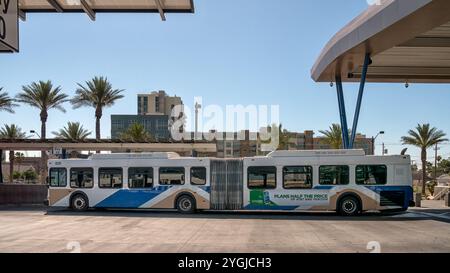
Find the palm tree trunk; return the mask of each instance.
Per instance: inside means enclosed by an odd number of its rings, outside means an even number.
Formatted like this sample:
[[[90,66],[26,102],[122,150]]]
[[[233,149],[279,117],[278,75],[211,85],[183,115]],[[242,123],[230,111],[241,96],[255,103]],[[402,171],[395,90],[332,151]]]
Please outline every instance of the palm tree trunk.
[[[426,170],[427,160],[426,162],[427,154],[426,149],[422,149],[421,153],[422,169],[422,196],[424,196],[425,198],[426,192],[426,181],[427,175]]]
[[[41,151],[41,184],[45,184],[46,179],[47,175],[47,155],[45,151]],[[41,140],[45,141],[46,137],[46,123],[48,116],[48,115],[47,111],[43,110],[42,110],[40,115],[41,117]]]
[[[96,120],[96,140],[100,140],[101,139],[100,128],[100,118],[97,117]]]
[[[10,167],[10,175],[9,182],[12,183],[13,183],[13,179],[14,167],[14,151],[10,151],[9,153]]]
[[[95,114],[96,118],[96,140],[98,140],[98,142],[101,138],[101,134],[100,132],[101,128],[100,123],[102,115],[102,111],[101,107],[97,107],[96,110]],[[96,153],[100,153],[99,149],[98,151],[97,149]]]

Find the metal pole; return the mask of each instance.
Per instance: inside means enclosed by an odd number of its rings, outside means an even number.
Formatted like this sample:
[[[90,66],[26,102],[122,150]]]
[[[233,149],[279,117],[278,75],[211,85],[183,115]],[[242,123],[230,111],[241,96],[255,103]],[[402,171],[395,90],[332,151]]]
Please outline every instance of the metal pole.
[[[372,137],[372,152],[374,156],[375,154],[375,139],[376,138]]]
[[[382,143],[382,154],[384,157],[385,153],[385,145],[386,144]]]
[[[368,68],[370,64],[371,60],[370,59],[370,53],[366,53],[365,56],[364,63],[361,76],[360,86],[359,91],[356,108],[354,117],[352,130],[351,135],[351,140],[349,144],[349,149],[353,148],[353,145],[355,141],[357,130],[358,123],[360,112],[361,106],[364,90]]]
[[[340,116],[341,123],[342,137],[343,145],[344,149],[348,149],[349,147],[349,138],[347,120],[346,116],[345,103],[343,93],[342,80],[340,75],[336,77],[336,85],[338,101]]]
[[[2,168],[3,154],[3,150],[0,149],[0,184],[4,183],[3,182],[3,175]]]
[[[438,149],[438,145],[436,142],[435,149],[435,159],[434,174],[434,178],[436,181],[437,177],[437,165]]]

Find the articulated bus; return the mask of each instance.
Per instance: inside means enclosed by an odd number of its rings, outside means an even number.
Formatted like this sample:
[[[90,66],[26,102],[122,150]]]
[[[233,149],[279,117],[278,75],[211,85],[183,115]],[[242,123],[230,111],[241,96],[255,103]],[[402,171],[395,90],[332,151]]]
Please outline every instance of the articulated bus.
[[[409,155],[377,156],[366,156],[363,150],[323,150],[321,151],[275,151],[264,157],[257,157],[234,159],[202,158],[182,157],[174,153],[102,154],[95,154],[87,159],[48,160],[49,186],[48,205],[54,207],[66,207],[78,211],[94,208],[127,209],[176,209],[182,213],[191,213],[204,210],[257,211],[336,211],[344,215],[355,215],[365,211],[403,211],[413,204],[412,174]]]

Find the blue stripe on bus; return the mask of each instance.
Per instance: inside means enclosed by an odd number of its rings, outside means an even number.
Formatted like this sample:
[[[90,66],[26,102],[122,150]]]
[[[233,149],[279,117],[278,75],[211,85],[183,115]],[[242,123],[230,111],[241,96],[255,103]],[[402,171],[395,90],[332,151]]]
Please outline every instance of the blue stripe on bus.
[[[211,193],[211,187],[209,186],[200,186],[199,188],[208,193]]]
[[[414,200],[413,199],[413,188],[410,186],[364,186],[367,188],[379,194],[380,194],[381,191],[401,191],[405,193],[405,197],[404,201],[403,208],[408,208],[409,206],[410,201]]]
[[[164,192],[171,188],[171,186],[159,186],[152,189],[147,190],[143,189],[127,190],[119,190],[96,205],[95,207],[100,208],[138,208],[144,204],[158,196]]]

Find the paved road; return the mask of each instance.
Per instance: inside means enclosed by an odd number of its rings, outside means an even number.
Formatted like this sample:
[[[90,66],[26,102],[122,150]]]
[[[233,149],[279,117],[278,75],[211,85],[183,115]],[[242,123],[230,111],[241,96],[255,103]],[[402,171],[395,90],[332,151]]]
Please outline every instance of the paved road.
[[[67,252],[80,246],[81,252],[367,252],[369,241],[371,247],[380,247],[382,252],[450,252],[450,210],[412,210],[407,213],[390,215],[368,214],[354,218],[341,217],[334,214],[278,213],[267,214],[249,213],[205,213],[193,215],[181,215],[175,212],[124,211],[91,211],[83,213],[75,213],[65,210],[48,210],[39,208],[0,208],[0,252]]]

